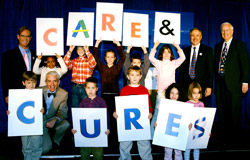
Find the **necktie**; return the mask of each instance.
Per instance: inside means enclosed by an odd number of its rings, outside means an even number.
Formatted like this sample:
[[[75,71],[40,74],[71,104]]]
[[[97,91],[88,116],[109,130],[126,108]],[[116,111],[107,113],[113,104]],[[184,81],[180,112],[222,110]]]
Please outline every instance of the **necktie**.
[[[24,57],[23,55],[24,59],[26,65],[27,71],[30,71],[29,62],[28,56],[26,52],[26,50],[24,50]]]
[[[48,93],[48,97],[50,97],[52,94],[54,98],[56,95],[56,93]]]
[[[190,65],[189,72],[190,78],[193,79],[195,78],[195,71],[196,57],[196,50],[195,52],[196,47],[193,47],[194,51],[193,52],[192,60]]]
[[[227,53],[227,44],[226,42],[222,52],[221,57],[220,64],[219,68],[220,66],[219,73],[222,77],[223,75],[224,77],[225,69],[225,65]]]

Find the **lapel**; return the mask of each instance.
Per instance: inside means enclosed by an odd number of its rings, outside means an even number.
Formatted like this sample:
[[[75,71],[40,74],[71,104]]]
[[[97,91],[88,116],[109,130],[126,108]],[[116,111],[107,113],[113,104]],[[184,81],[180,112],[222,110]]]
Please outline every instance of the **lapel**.
[[[198,53],[197,58],[196,65],[199,64],[200,60],[204,55],[204,48],[202,44],[200,44],[200,45],[197,55]]]
[[[20,50],[18,46],[16,49],[16,53],[15,51],[18,61],[19,59],[21,64],[22,62],[22,65],[27,71],[26,66],[24,59]]]
[[[235,46],[235,41],[236,40],[232,39],[231,44],[230,44],[226,58],[226,64],[224,65],[226,65],[228,61],[229,63],[232,56],[233,52],[234,54]]]
[[[59,108],[55,108],[56,105],[56,107],[60,106],[58,104],[59,101],[57,100],[60,99],[60,93],[58,92],[59,88],[57,88],[56,93],[56,97],[54,97],[52,101],[49,109],[48,114],[47,116],[49,117],[54,116],[56,112],[58,109]],[[43,92],[43,94],[45,98],[45,102],[46,102],[47,96],[47,90],[48,90],[47,86],[45,86]]]

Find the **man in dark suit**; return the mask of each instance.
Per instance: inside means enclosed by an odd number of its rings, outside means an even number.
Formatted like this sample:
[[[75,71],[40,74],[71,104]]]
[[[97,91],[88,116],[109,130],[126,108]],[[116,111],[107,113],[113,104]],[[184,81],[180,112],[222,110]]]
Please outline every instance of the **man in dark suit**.
[[[68,92],[63,89],[59,87],[60,81],[60,75],[55,71],[51,71],[47,73],[46,78],[46,86],[43,87],[43,95],[45,103],[46,103],[45,112],[43,119],[44,123],[43,132],[43,154],[45,154],[49,152],[53,147],[54,151],[58,152],[59,147],[62,139],[66,131],[69,129],[70,125],[68,121],[66,119],[68,115],[68,108],[67,104],[68,96]],[[54,138],[51,137],[50,132],[50,131],[54,132],[53,137]]]
[[[215,45],[215,92],[216,96],[219,121],[223,130],[223,135],[228,135],[231,139],[237,135],[231,133],[239,133],[241,128],[242,99],[242,93],[246,93],[248,91],[249,73],[249,54],[247,49],[245,43],[237,40],[233,38],[233,27],[230,23],[226,22],[221,25],[221,34],[223,41]]]
[[[29,27],[23,26],[18,31],[17,37],[19,44],[19,46],[11,50],[6,51],[2,56],[1,68],[1,72],[2,86],[5,102],[8,103],[8,90],[11,89],[18,89],[23,88],[22,81],[22,74],[26,71],[32,71],[32,68],[36,58],[36,54],[34,50],[29,49],[29,45],[32,38],[32,33]],[[26,65],[25,58],[25,52],[27,55],[28,61]]]
[[[15,48],[7,51],[2,55],[1,70],[1,72],[2,88],[5,102],[8,103],[8,90],[11,89],[17,89],[24,88],[22,82],[22,76],[25,71],[31,71],[35,60],[36,55],[35,51],[29,49],[29,45],[32,38],[32,33],[29,27],[23,26],[18,30],[17,37],[19,45]],[[2,138],[7,140],[7,144],[0,144],[1,145],[7,150],[7,153],[5,153],[9,159],[22,159],[21,157],[23,156],[21,150],[21,142],[20,137],[11,137],[7,138],[7,134],[6,137],[2,137]]]
[[[179,75],[178,82],[183,89],[184,89],[185,93],[187,93],[189,85],[193,82],[195,81],[199,83],[201,85],[203,93],[203,98],[204,99],[200,100],[204,102],[205,106],[207,106],[207,97],[211,95],[213,84],[213,53],[212,48],[204,45],[200,43],[202,39],[202,32],[199,28],[194,28],[190,30],[189,34],[192,45],[187,47],[183,49],[186,59],[181,65]],[[194,73],[193,71],[191,76],[190,72],[191,74],[191,69],[192,63],[193,57],[194,59]]]

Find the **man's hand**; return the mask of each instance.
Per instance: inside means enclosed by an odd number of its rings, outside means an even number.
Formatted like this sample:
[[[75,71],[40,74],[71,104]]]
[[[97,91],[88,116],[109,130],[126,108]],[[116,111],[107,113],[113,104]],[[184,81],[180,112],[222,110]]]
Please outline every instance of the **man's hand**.
[[[57,120],[55,117],[54,119],[53,119],[50,121],[46,123],[46,127],[49,128],[53,128]]]
[[[244,93],[245,94],[248,90],[248,83],[246,84],[242,84],[242,93]]]
[[[212,89],[210,88],[206,88],[205,91],[205,97],[207,97],[211,95]]]

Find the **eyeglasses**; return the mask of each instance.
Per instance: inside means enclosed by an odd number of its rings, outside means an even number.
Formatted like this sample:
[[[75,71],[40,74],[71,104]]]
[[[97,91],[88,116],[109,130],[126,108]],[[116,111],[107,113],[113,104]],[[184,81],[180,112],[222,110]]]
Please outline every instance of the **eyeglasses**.
[[[31,38],[31,36],[20,35],[21,38]]]

